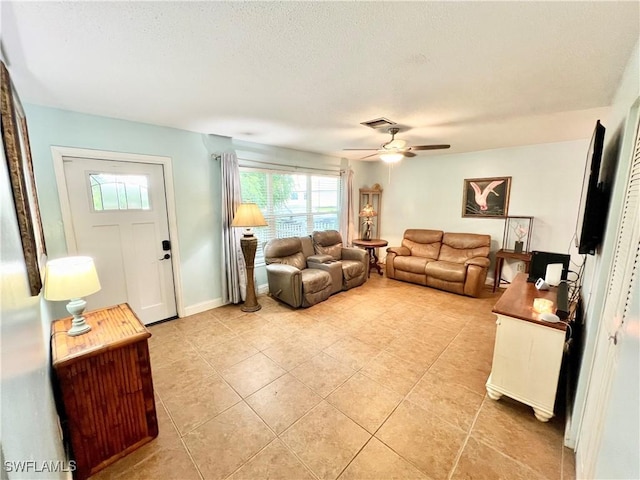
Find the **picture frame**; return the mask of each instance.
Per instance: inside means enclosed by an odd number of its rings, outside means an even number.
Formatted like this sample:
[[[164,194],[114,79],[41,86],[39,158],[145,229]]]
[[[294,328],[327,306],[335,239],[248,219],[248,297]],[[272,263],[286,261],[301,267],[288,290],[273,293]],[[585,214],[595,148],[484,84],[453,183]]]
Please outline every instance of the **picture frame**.
[[[2,122],[1,132],[6,163],[8,168],[9,176],[26,267],[30,294],[34,296],[38,295],[42,288],[42,276],[46,259],[46,247],[39,208],[26,119],[20,100],[14,88],[8,71],[4,63],[0,61],[0,114]]]
[[[462,213],[462,217],[477,218],[507,218],[510,192],[511,176],[503,177],[478,178],[464,179],[463,190]]]

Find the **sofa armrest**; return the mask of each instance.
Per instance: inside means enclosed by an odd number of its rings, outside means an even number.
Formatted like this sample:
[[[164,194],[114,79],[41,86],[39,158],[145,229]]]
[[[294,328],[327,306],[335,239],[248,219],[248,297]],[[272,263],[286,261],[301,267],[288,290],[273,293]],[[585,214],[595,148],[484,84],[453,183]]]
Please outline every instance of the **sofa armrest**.
[[[360,248],[348,247],[343,247],[341,253],[343,259],[348,260],[353,260],[362,262],[368,265],[368,255],[367,251]]]
[[[490,262],[489,258],[485,257],[472,257],[474,258],[470,258],[465,261],[465,266],[471,265],[475,265],[481,267],[486,268],[489,266]]]
[[[302,305],[302,284],[301,271],[297,268],[289,265],[274,263],[266,266],[267,276],[270,294],[275,297],[294,307],[298,307]]]
[[[331,255],[323,254],[317,254],[307,257],[307,265],[310,266],[310,264],[314,263],[315,264],[321,264],[333,261],[334,259]]]
[[[387,248],[387,252],[390,253],[394,253],[395,255],[402,256],[410,256],[411,252],[409,248],[402,246],[398,247],[391,247]]]

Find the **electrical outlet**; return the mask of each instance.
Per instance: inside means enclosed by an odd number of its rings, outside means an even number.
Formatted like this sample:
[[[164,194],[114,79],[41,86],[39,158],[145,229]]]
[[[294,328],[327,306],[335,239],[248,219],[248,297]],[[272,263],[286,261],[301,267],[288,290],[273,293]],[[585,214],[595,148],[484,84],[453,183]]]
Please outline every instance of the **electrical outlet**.
[[[524,262],[517,262],[516,269],[519,272],[524,272],[525,270],[525,266]]]

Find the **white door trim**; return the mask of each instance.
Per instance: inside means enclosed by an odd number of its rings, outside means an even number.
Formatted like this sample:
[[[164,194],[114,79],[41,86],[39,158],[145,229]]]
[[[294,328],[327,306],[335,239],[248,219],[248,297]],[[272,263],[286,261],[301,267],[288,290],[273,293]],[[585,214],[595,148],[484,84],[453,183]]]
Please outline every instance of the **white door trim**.
[[[168,224],[172,247],[171,256],[177,312],[179,317],[185,317],[185,312],[181,278],[176,209],[175,208],[175,195],[173,185],[172,161],[171,157],[96,150],[71,147],[52,146],[51,149],[65,237],[68,254],[78,253],[73,225],[70,202],[68,196],[67,184],[64,172],[63,157],[89,158],[91,159],[141,163],[158,164],[162,165],[164,170],[164,182],[166,197]]]

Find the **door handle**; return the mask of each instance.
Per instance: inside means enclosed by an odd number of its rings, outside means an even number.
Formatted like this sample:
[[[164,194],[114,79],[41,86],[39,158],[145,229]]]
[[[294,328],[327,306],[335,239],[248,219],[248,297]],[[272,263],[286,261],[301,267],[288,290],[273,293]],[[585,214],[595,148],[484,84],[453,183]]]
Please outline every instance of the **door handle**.
[[[167,253],[163,257],[159,259],[160,261],[170,259],[171,257],[171,255]]]

